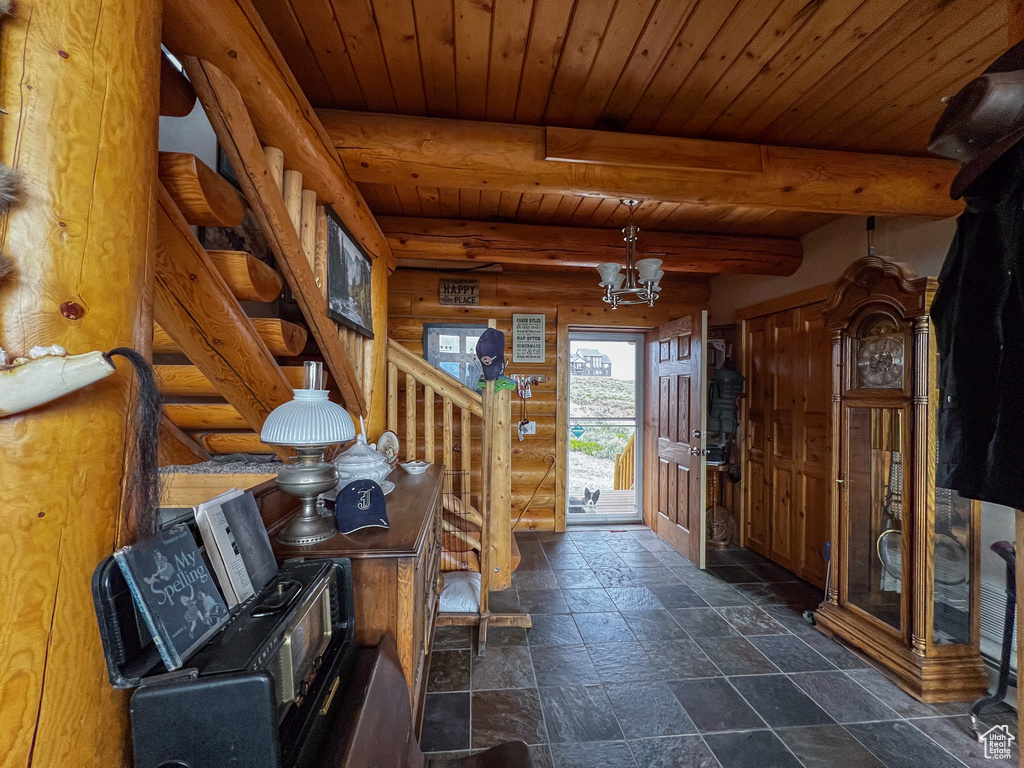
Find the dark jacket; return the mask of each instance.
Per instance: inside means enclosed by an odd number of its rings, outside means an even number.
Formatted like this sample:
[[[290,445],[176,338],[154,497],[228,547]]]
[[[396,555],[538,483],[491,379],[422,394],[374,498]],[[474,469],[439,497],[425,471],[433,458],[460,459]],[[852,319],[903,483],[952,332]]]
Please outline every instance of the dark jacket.
[[[958,491],[962,496],[1024,509],[1024,283],[1024,142],[1006,153],[969,187],[965,195],[966,209],[958,220],[956,234],[940,275],[938,291],[931,309],[939,348],[939,451],[937,485]]]

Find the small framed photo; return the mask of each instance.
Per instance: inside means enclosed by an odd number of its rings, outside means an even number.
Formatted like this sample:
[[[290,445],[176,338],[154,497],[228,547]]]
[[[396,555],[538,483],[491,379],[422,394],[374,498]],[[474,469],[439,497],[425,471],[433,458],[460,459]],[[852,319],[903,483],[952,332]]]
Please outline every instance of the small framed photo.
[[[337,214],[329,205],[326,209],[328,222],[327,263],[328,315],[339,322],[369,338],[373,339],[371,295],[371,262],[345,228]]]

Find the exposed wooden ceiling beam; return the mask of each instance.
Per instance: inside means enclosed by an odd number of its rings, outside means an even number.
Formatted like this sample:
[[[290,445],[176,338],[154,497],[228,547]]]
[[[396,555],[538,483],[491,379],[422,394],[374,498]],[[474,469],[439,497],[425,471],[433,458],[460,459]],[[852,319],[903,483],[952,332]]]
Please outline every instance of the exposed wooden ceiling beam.
[[[839,214],[918,215],[942,217],[958,214],[963,205],[948,198],[948,188],[959,164],[939,159],[699,141],[672,138],[393,115],[322,110],[317,113],[334,142],[350,177],[357,182],[429,187],[487,189],[513,192],[595,196],[712,205],[726,205]],[[657,166],[636,167],[643,157]],[[550,131],[553,152],[547,151]]]
[[[379,222],[397,258],[424,260],[460,260],[537,265],[592,267],[602,262],[622,260],[625,246],[619,230],[423,218],[379,217]],[[802,245],[798,239],[786,239],[687,234],[645,231],[641,233],[638,248],[640,256],[661,258],[668,273],[792,275],[802,262]]]

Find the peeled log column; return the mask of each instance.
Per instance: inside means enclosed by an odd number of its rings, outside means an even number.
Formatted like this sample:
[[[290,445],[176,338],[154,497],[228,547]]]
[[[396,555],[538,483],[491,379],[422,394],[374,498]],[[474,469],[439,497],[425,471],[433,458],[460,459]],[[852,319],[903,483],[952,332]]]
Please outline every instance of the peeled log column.
[[[10,353],[25,353],[34,345],[61,344],[72,354],[125,346],[146,349],[151,328],[147,251],[157,147],[161,5],[159,0],[122,0],[107,3],[36,0],[19,3],[12,19],[5,19],[0,57],[0,102],[5,107],[0,161],[17,169],[24,179],[20,199],[0,229],[3,252],[14,260],[16,274],[0,288],[0,346]],[[118,545],[131,522],[127,499],[123,498],[134,387],[134,375],[120,362],[117,374],[45,406],[0,421],[0,582],[3,586],[0,611],[0,763],[13,766],[121,766],[128,755],[127,696],[109,685],[92,605],[90,582],[95,565]]]

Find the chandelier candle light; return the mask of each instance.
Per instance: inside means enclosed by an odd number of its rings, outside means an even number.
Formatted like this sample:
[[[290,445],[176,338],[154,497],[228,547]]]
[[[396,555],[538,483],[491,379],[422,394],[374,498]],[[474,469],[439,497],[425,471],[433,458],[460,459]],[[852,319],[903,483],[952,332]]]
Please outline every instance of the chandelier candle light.
[[[277,537],[281,543],[291,545],[309,545],[332,538],[337,532],[335,518],[321,516],[316,509],[316,502],[319,495],[334,488],[339,481],[339,472],[335,464],[324,461],[324,451],[328,446],[351,441],[356,437],[354,422],[346,410],[328,399],[328,391],[323,388],[323,366],[321,362],[305,361],[304,366],[304,388],[294,390],[294,399],[274,409],[264,423],[260,437],[265,444],[293,447],[297,455],[295,463],[286,466],[278,473],[277,482],[282,490],[301,499],[302,505],[300,512]]]
[[[605,289],[604,302],[611,304],[612,309],[616,309],[620,305],[653,305],[661,290],[660,281],[664,274],[661,268],[662,260],[654,258],[636,260],[636,246],[639,230],[633,223],[633,210],[641,202],[633,199],[624,199],[620,202],[628,208],[628,225],[622,230],[626,244],[626,258],[625,269],[618,263],[608,262],[597,265],[601,278],[600,286]]]

